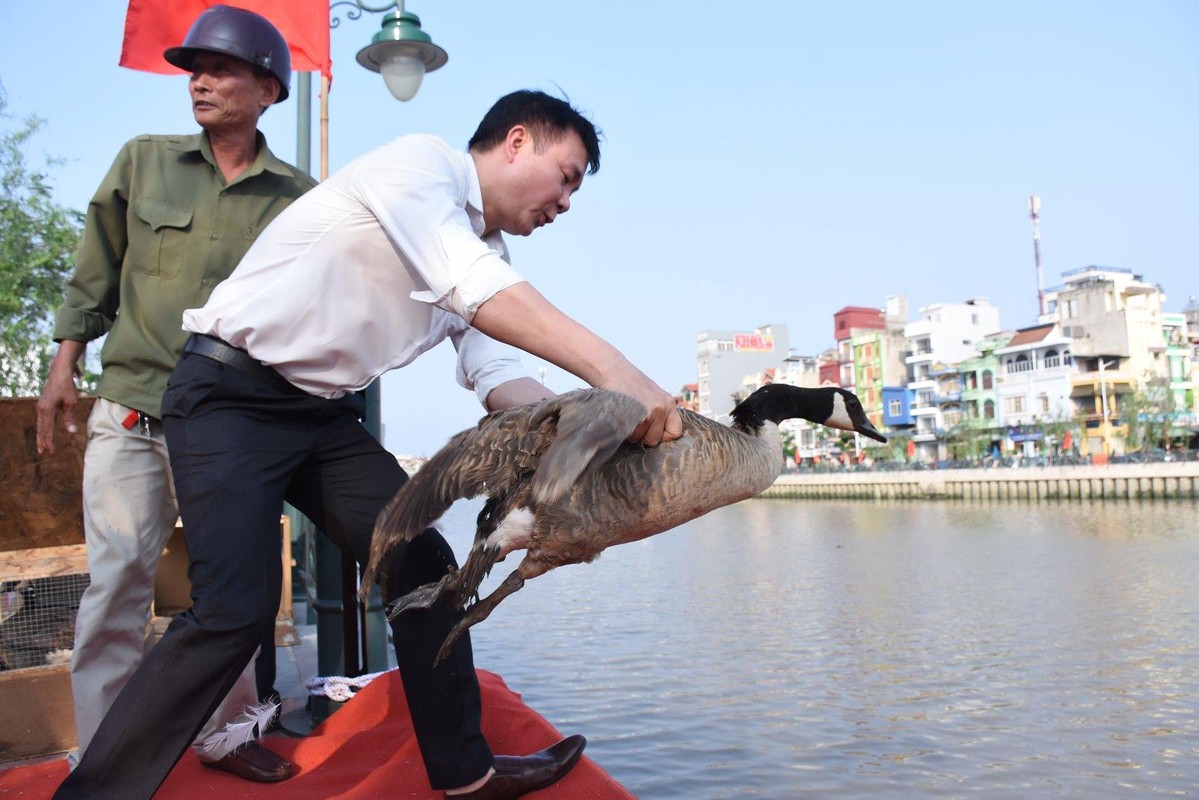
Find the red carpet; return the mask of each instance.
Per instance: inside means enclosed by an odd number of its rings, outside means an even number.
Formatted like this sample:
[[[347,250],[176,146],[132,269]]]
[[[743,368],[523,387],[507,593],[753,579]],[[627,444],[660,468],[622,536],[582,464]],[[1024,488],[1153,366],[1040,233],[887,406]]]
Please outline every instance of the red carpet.
[[[367,800],[384,799],[440,800],[442,794],[429,788],[412,729],[399,676],[394,670],[376,679],[304,739],[270,738],[269,747],[298,765],[297,775],[279,784],[254,784],[201,766],[189,749],[155,796],[158,800],[193,800],[198,797],[238,800],[253,798],[286,798],[290,800]],[[508,688],[498,675],[479,670],[484,709],[483,731],[495,753],[522,754],[542,749],[562,736]],[[539,800],[637,800],[585,755],[575,768],[559,783],[530,796]],[[59,760],[0,771],[0,797],[27,800],[46,800],[66,775],[66,761]]]

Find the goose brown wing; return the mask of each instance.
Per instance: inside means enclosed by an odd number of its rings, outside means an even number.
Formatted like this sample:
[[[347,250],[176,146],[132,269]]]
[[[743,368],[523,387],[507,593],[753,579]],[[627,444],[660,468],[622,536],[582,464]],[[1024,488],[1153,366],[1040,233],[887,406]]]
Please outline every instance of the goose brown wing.
[[[443,515],[454,502],[483,494],[506,493],[519,481],[533,475],[540,454],[548,447],[556,428],[558,407],[571,395],[561,395],[539,403],[508,409],[485,416],[475,428],[458,433],[420,469],[398,492],[377,518],[372,538],[371,553],[362,586],[369,587],[385,554],[400,541],[410,541]]]
[[[534,477],[533,492],[538,505],[560,498],[586,469],[604,463],[633,432],[647,413],[641,403],[626,395],[601,389],[591,389],[564,395],[558,411],[556,434],[540,460]]]

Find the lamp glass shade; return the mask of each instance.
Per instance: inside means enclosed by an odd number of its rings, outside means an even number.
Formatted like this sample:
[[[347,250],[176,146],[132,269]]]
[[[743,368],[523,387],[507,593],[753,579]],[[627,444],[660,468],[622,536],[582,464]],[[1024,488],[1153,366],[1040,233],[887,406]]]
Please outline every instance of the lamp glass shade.
[[[425,73],[425,64],[422,58],[397,47],[394,52],[387,55],[380,63],[380,71],[389,90],[396,99],[403,101],[411,100],[418,91]]]

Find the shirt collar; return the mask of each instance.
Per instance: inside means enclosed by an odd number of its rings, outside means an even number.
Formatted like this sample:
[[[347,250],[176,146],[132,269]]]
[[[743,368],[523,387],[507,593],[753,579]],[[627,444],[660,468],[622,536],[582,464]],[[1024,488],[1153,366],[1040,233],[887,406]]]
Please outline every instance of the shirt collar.
[[[482,235],[484,229],[483,204],[480,182],[473,158],[470,153],[462,153],[466,174],[467,193],[466,200],[468,212],[477,235]]]
[[[262,131],[256,131],[257,154],[253,163],[234,183],[267,171],[289,178],[293,173],[287,165],[274,156],[267,145],[266,139]],[[207,130],[204,130],[197,134],[180,137],[171,145],[176,152],[197,154],[206,161],[216,170],[216,166]]]
[[[473,158],[470,153],[462,153],[466,177],[466,205],[465,210],[476,234],[506,261],[509,257],[508,248],[501,232],[497,230],[485,236],[483,234],[485,227],[481,186]]]

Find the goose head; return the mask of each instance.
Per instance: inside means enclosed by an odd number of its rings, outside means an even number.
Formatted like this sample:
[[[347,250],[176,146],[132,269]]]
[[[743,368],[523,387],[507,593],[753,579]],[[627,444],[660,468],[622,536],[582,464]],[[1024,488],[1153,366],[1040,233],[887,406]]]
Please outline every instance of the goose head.
[[[782,384],[770,384],[760,388],[733,409],[733,427],[748,431],[757,431],[766,420],[777,424],[787,419],[800,418],[833,428],[855,432],[884,443],[888,439],[878,431],[868,419],[858,398],[850,391],[836,387],[805,388]]]

